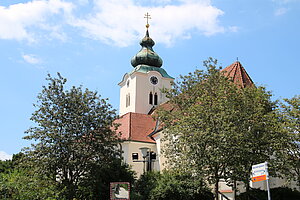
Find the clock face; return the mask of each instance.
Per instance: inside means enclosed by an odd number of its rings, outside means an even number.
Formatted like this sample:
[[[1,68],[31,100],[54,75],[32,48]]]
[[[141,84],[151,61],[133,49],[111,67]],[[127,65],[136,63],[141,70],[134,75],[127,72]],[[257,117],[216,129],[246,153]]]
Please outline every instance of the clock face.
[[[153,75],[150,79],[150,82],[154,85],[156,85],[158,82],[158,78],[154,76]]]

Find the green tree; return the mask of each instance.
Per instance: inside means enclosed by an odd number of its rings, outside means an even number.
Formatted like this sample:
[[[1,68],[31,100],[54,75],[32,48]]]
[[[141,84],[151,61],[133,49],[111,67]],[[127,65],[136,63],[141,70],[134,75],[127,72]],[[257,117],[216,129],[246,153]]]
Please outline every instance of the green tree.
[[[114,128],[113,122],[116,117],[115,110],[107,103],[107,99],[101,99],[100,95],[87,89],[82,89],[82,86],[78,87],[73,86],[68,91],[65,86],[67,80],[58,73],[58,77],[54,78],[48,75],[47,79],[49,82],[47,86],[43,86],[43,90],[38,96],[38,101],[34,105],[37,110],[32,115],[31,119],[36,125],[26,131],[25,139],[35,141],[30,148],[26,148],[24,152],[26,154],[27,162],[25,162],[26,168],[31,166],[37,169],[37,174],[42,174],[50,178],[54,181],[58,182],[59,190],[64,192],[61,194],[67,199],[79,198],[84,199],[81,195],[82,187],[87,187],[85,180],[93,176],[92,172],[97,168],[101,169],[105,168],[121,156],[118,146],[119,140]]]
[[[8,173],[12,168],[12,161],[10,160],[6,160],[4,161],[0,160],[0,174],[4,173]]]
[[[151,191],[149,197],[150,200],[167,200],[171,199],[182,200],[199,200],[197,199],[213,200],[213,194],[209,190],[203,180],[202,180],[197,177],[190,174],[184,173],[180,173],[173,171],[164,171],[161,175],[157,181],[155,187]]]
[[[120,159],[116,159],[107,165],[106,165],[101,168],[94,166],[91,171],[89,175],[85,177],[80,187],[80,194],[79,199],[86,199],[90,200],[95,199],[95,200],[102,199],[110,199],[110,182],[129,182],[133,186],[135,176],[135,172],[131,170],[129,166],[121,161]]]
[[[157,183],[161,176],[160,172],[151,171],[143,174],[140,177],[135,183],[133,186],[132,191],[132,192],[133,200],[146,200],[150,199],[150,194],[153,189],[157,186]]]
[[[23,156],[23,154],[21,153],[16,153],[18,154],[14,154],[11,160],[7,160],[1,161],[0,159],[0,174],[6,174],[10,172],[20,164],[18,163],[20,163]]]
[[[300,186],[300,97],[299,95],[289,99],[284,99],[285,103],[282,103],[281,106],[282,121],[284,125],[285,129],[288,133],[289,137],[289,143],[286,147],[286,159],[284,160],[284,164],[287,168],[288,169],[284,172],[291,172],[289,173],[285,173],[287,176],[296,181],[299,186]]]
[[[251,165],[262,160],[269,161],[274,152],[281,143],[281,139],[283,135],[279,133],[281,127],[278,126],[274,110],[275,103],[270,100],[270,94],[263,88],[254,86],[246,89],[240,88],[223,75],[219,68],[216,67],[217,61],[211,58],[203,63],[207,71],[196,70],[194,73],[190,73],[186,76],[181,76],[179,81],[175,84],[171,90],[165,91],[170,100],[171,110],[160,110],[158,115],[164,127],[163,136],[166,143],[164,150],[164,154],[168,159],[168,163],[171,168],[178,168],[182,171],[187,171],[205,179],[211,184],[214,184],[215,196],[217,197],[219,183],[220,179],[225,179],[230,184],[233,182],[242,180],[247,184],[249,180]]]
[[[15,168],[15,169],[6,174],[2,174],[0,177],[0,198],[3,199],[26,200],[30,199],[35,200],[46,200],[57,199],[59,195],[59,191],[57,189],[56,183],[52,180],[45,176],[34,173],[31,169],[23,169],[25,168],[19,169]]]
[[[235,181],[243,181],[246,187],[246,190],[249,190],[249,185],[251,169],[252,165],[267,161],[269,164],[269,171],[272,176],[277,176],[280,170],[281,160],[284,157],[282,153],[288,143],[288,138],[281,125],[279,116],[276,109],[277,108],[276,103],[271,100],[271,94],[263,87],[249,87],[240,91],[239,106],[235,108],[237,117],[235,120],[234,126],[236,126],[236,132],[231,139],[231,146],[228,150],[232,156],[229,164],[230,166],[227,171],[228,181],[232,183],[231,185],[235,186]]]
[[[191,174],[185,173],[180,172],[172,170],[165,170],[161,172],[149,172],[145,173],[137,180],[133,186],[131,194],[131,199],[136,200],[167,200],[171,199],[182,200],[205,199],[208,200],[213,199],[213,194],[209,190],[203,180]]]

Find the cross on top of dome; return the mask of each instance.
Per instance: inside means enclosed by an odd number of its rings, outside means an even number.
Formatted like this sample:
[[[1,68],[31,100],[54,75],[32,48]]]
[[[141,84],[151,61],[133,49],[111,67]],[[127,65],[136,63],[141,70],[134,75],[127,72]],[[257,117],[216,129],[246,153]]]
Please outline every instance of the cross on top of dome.
[[[162,61],[162,60],[154,51],[152,47],[155,45],[155,42],[150,38],[148,29],[150,25],[149,24],[149,19],[151,19],[149,13],[147,12],[144,17],[145,18],[147,19],[147,23],[146,25],[147,31],[146,29],[146,34],[142,40],[140,41],[140,45],[142,46],[141,50],[131,59],[131,63],[133,67],[137,67],[139,65],[144,65],[154,67],[161,67],[163,62]]]
[[[145,19],[146,17],[147,21],[146,28],[148,29],[150,27],[149,23],[149,19],[151,19],[151,17],[148,12],[147,12],[144,17]]]

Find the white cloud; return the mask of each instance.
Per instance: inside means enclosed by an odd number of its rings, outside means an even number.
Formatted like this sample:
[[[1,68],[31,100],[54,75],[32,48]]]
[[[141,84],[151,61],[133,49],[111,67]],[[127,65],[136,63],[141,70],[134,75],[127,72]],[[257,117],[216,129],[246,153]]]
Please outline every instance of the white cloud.
[[[0,160],[5,161],[3,160],[8,160],[12,159],[12,155],[10,155],[3,151],[0,151]]]
[[[38,58],[37,57],[36,55],[30,54],[25,55],[27,54],[23,54],[22,56],[24,60],[25,61],[30,64],[35,64],[33,65],[37,64],[40,64],[41,62],[42,61]]]
[[[69,0],[69,2],[62,0],[33,0],[26,3],[22,3],[11,5],[7,7],[0,6],[0,39],[9,39],[26,40],[32,42],[42,39],[57,39],[65,41],[71,34],[65,31],[68,27],[75,27],[81,35],[110,45],[125,46],[131,45],[143,36],[145,32],[145,20],[143,17],[146,12],[150,13],[152,18],[150,21],[150,36],[157,42],[171,45],[178,39],[185,39],[190,38],[193,33],[200,34],[207,36],[234,30],[229,27],[223,27],[219,22],[219,17],[223,15],[223,11],[212,5],[210,0],[140,0],[75,0],[76,4]],[[67,29],[73,31],[74,29]]]
[[[60,0],[38,0],[25,3],[14,4],[7,7],[0,6],[0,39],[9,39],[26,40],[31,42],[36,40],[36,36],[31,29],[36,28],[42,30],[43,26],[49,22],[49,18],[53,16],[62,14],[66,15],[71,13],[73,6],[71,3],[67,3]]]
[[[111,0],[95,0],[94,3],[94,13],[93,13],[81,18],[75,18],[70,23],[70,24],[79,28],[84,31],[85,36],[104,42],[108,44],[113,44],[119,46],[127,46],[131,44],[138,38],[140,38],[144,31],[145,21],[143,17],[146,12],[150,12],[151,16],[150,25],[151,23],[150,34],[152,35],[156,42],[164,43],[168,45],[172,44],[177,38],[189,38],[192,32],[198,32],[207,36],[224,32],[225,28],[220,25],[218,19],[223,13],[221,10],[211,5],[209,0],[184,0],[174,3],[168,3],[168,1],[163,1],[163,5],[149,6],[143,6],[132,0],[125,0],[121,1]]]
[[[235,26],[230,26],[229,28],[228,26],[228,31],[231,32],[238,32],[239,31],[239,27]]]
[[[281,7],[283,8],[279,8],[275,10],[274,15],[276,16],[280,16],[286,14],[286,12],[289,10],[286,8]]]
[[[276,5],[277,8],[275,9],[274,14],[276,16],[281,16],[285,14],[294,7],[291,5],[294,3],[300,3],[300,0],[272,0]]]

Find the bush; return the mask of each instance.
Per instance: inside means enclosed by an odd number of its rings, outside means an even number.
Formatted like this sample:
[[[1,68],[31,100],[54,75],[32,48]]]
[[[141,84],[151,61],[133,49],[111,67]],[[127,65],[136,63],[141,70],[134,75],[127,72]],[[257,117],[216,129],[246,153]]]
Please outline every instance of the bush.
[[[133,198],[131,199],[138,200],[167,200],[171,199],[178,200],[202,200],[200,199],[207,200],[213,200],[213,195],[208,189],[202,179],[188,174],[182,174],[176,173],[172,171],[165,171],[161,174],[157,172],[151,172],[141,176],[141,178],[137,181],[133,190]]]
[[[158,180],[159,178],[160,180],[161,174],[158,172],[148,172],[144,174],[135,182],[135,183],[132,188],[131,199],[136,200],[148,200],[150,195],[151,190],[152,190],[156,187]]]
[[[278,187],[280,188],[275,188],[271,189],[271,194],[272,200],[299,200],[300,198],[300,192],[296,190],[293,190],[289,188]]]
[[[299,200],[300,198],[300,192],[296,190],[293,190],[289,188],[281,187],[277,187],[279,188],[272,188],[270,192],[271,194],[271,199],[274,200]],[[248,192],[242,193],[241,194],[237,196],[236,200],[260,200],[267,199],[267,191],[262,190],[258,189],[252,189]]]

